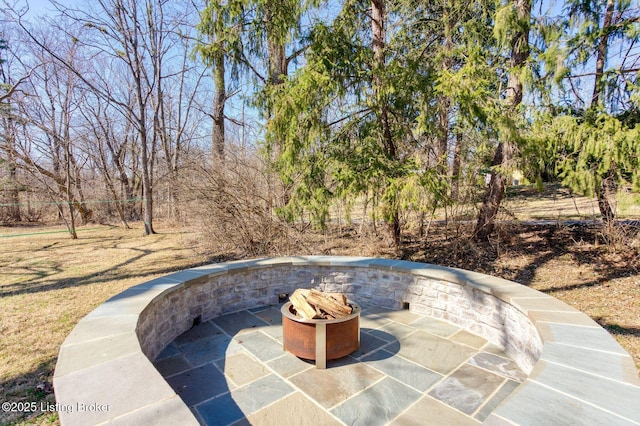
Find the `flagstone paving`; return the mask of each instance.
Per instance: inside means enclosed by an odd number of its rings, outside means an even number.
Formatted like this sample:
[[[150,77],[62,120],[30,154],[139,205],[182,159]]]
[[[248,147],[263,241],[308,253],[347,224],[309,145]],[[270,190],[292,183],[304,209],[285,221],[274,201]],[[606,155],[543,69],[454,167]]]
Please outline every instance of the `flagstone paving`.
[[[394,311],[364,307],[361,316],[361,348],[351,355],[339,360],[329,361],[326,370],[316,369],[313,362],[300,359],[283,351],[280,306],[265,306],[223,316],[198,325],[175,339],[154,361],[154,365],[202,423],[206,425],[250,424],[255,425],[325,425],[480,424],[527,376],[501,350],[480,337],[469,333],[451,324],[406,311]]]

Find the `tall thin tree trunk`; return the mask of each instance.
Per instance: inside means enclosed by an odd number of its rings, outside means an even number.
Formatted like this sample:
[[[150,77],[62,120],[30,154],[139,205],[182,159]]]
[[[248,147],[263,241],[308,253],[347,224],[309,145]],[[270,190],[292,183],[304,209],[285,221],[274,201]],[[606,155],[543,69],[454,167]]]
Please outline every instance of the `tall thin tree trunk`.
[[[607,4],[601,32],[602,33],[596,51],[596,64],[594,85],[592,95],[591,104],[591,108],[602,106],[603,79],[605,63],[608,52],[609,30],[612,24],[614,8],[614,0],[607,0]],[[602,180],[597,192],[598,205],[604,224],[607,229],[614,223],[616,215],[615,200],[617,192],[616,163],[612,160],[609,170]]]
[[[437,164],[437,170],[442,177],[447,176],[448,172],[448,148],[449,126],[450,123],[449,116],[451,105],[451,99],[447,96],[441,94],[438,98],[436,110],[438,119],[437,121],[436,142],[435,153]],[[451,51],[453,48],[453,32],[454,20],[449,4],[445,2],[442,19],[444,24],[443,56],[441,66],[443,71],[447,71],[451,69],[453,64],[451,57]]]
[[[382,91],[383,81],[381,74],[385,66],[385,0],[372,0],[371,5],[372,27],[372,47],[376,69],[373,76],[373,90],[376,103],[378,106],[378,121],[382,131],[382,141],[388,160],[392,162],[397,161],[397,154],[389,120],[389,108],[386,96]],[[401,227],[399,211],[396,195],[387,198],[386,204],[383,208],[385,212],[386,228],[386,239],[388,245],[398,247],[401,241]]]
[[[8,215],[9,219],[15,222],[21,222],[21,213],[19,195],[19,187],[17,177],[17,168],[14,162],[10,158],[9,160],[8,166],[9,170],[9,184],[12,186],[9,190],[8,202],[10,204],[8,208]]]
[[[19,194],[20,191],[17,176],[17,168],[15,158],[12,152],[15,141],[15,130],[9,127],[9,136],[6,141],[10,144],[10,148],[7,153],[7,161],[9,176],[9,186],[10,184],[8,199],[8,215],[9,219],[15,222],[21,222],[21,216]],[[8,120],[8,126],[12,126],[10,117]]]
[[[492,171],[491,178],[480,209],[473,237],[478,241],[486,241],[495,228],[495,219],[504,195],[509,171],[511,167],[516,144],[506,136],[497,146],[492,162]],[[514,0],[518,21],[517,26],[514,30],[511,45],[510,68],[506,98],[511,114],[516,114],[523,97],[523,87],[520,78],[520,72],[529,56],[529,33],[531,9],[531,0]]]
[[[125,229],[130,229],[125,214],[122,202],[120,200],[121,197],[118,194],[114,186],[113,181],[109,173],[109,169],[104,147],[102,143],[97,143],[99,155],[99,166],[102,172],[103,178],[107,188],[113,199],[115,207],[119,217],[122,224]]]
[[[72,180],[71,161],[71,152],[68,139],[66,139],[64,154],[65,161],[66,183],[67,202],[69,213],[70,220],[67,223],[67,227],[69,232],[72,239],[77,239],[77,235],[75,223],[75,219],[74,206],[72,192],[73,191],[72,186],[73,178]]]
[[[462,142],[463,138],[461,133],[458,132],[456,135],[456,144],[454,150],[454,154],[451,173],[451,198],[454,202],[458,202],[460,198],[460,192],[461,166],[462,146]]]
[[[10,113],[2,114],[1,122],[3,131],[3,137],[8,147],[7,152],[7,165],[9,174],[8,205],[7,211],[9,219],[15,222],[20,222],[21,216],[19,198],[19,188],[17,180],[17,167],[15,157],[12,152],[15,148],[17,134],[16,125],[13,120],[11,112],[13,109],[11,97],[7,96],[3,101],[2,109]],[[11,81],[9,75],[1,65],[2,61],[0,59],[0,74],[1,82],[9,88]]]
[[[445,96],[439,96],[438,100],[437,111],[438,120],[437,121],[436,144],[435,148],[436,166],[438,173],[442,176],[447,176],[447,170],[448,141],[449,131],[449,119],[450,99]]]
[[[150,160],[150,156],[148,150],[148,144],[146,134],[146,125],[144,122],[144,111],[141,111],[143,116],[139,123],[140,127],[141,162],[142,186],[143,210],[144,229],[145,235],[155,234],[155,231],[153,227],[153,191]]]
[[[215,60],[213,69],[214,87],[215,91],[213,103],[213,123],[212,142],[213,148],[214,168],[220,167],[224,160],[225,140],[225,122],[224,120],[226,97],[225,66],[224,61],[224,57],[221,53]]]
[[[132,184],[131,180],[127,174],[127,171],[125,166],[126,150],[129,146],[128,140],[131,139],[127,136],[124,143],[116,150],[112,142],[109,137],[106,137],[105,142],[115,166],[117,170],[118,178],[117,178],[120,182],[120,188],[121,196],[116,197],[119,199],[124,196],[126,203],[123,208],[127,220],[139,220],[139,217],[136,212],[134,200],[136,191]],[[104,164],[105,174],[108,167],[105,158]],[[135,176],[136,172],[135,167],[132,171],[132,175]],[[126,133],[130,133],[128,127]]]
[[[594,85],[592,95],[591,106],[595,107],[601,104],[601,96],[603,89],[602,81],[604,72],[605,63],[608,51],[609,29],[612,23],[614,8],[614,0],[607,0],[607,4],[603,24],[601,31],[602,34],[599,41],[596,51],[596,64]]]
[[[288,59],[286,55],[286,46],[284,42],[276,37],[270,29],[275,25],[274,20],[274,14],[276,10],[269,9],[265,15],[267,34],[268,74],[267,79],[268,85],[273,88],[283,84],[288,74]],[[275,200],[276,207],[281,207],[287,205],[291,198],[292,186],[278,180],[276,191],[280,193]],[[272,141],[271,161],[275,162],[280,156],[283,150],[283,142],[277,139]],[[270,121],[274,119],[274,112],[271,107],[268,107],[267,116],[267,120]],[[266,2],[276,9],[277,8],[274,2]]]
[[[615,169],[612,168],[603,179],[597,192],[598,205],[605,227],[611,225],[614,221],[616,216],[615,199],[618,187],[615,174]]]

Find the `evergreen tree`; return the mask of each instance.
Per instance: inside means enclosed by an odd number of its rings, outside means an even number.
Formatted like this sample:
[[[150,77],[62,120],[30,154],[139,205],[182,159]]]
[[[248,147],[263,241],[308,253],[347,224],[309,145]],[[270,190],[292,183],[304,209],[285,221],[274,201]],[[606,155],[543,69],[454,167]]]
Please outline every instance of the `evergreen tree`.
[[[517,120],[519,113],[518,108],[523,100],[523,75],[529,55],[529,38],[531,11],[531,0],[513,0],[498,11],[496,28],[498,34],[510,47],[509,74],[506,93],[506,99],[508,119]],[[517,133],[514,126],[507,122],[508,127],[503,130],[491,164],[492,168],[491,178],[481,205],[474,233],[475,239],[479,241],[487,240],[494,227],[494,221],[503,198],[516,147]]]
[[[421,110],[420,101],[430,80],[421,69],[421,57],[407,54],[408,48],[397,32],[389,31],[387,25],[398,17],[387,2],[345,1],[339,14],[331,24],[319,23],[312,30],[304,66],[277,92],[275,100],[275,119],[269,124],[270,136],[283,141],[283,150],[278,160],[278,167],[283,179],[294,188],[291,199],[282,213],[292,216],[301,216],[308,210],[317,226],[324,226],[331,201],[344,200],[351,204],[359,197],[373,201],[374,211],[380,214],[386,225],[385,238],[389,244],[400,244],[401,208],[409,201],[406,197],[423,187],[439,185],[432,170],[425,168],[419,142],[412,132]]]
[[[597,197],[599,209],[606,228],[613,226],[616,214],[615,199],[619,185],[627,181],[637,188],[639,168],[638,155],[640,151],[636,126],[638,112],[637,57],[633,59],[631,46],[638,42],[637,24],[639,16],[628,1],[613,1],[599,2],[572,0],[567,3],[561,31],[552,31],[547,50],[555,52],[560,59],[557,63],[555,79],[558,86],[560,98],[539,115],[533,137],[537,144],[539,163],[553,164],[553,170],[571,190],[585,195]],[[613,42],[623,47],[614,51],[610,48]],[[568,34],[562,39],[559,34]]]
[[[214,162],[218,167],[224,158],[225,144],[225,107],[227,99],[227,62],[231,62],[233,69],[233,74],[237,75],[237,67],[241,64],[242,50],[241,33],[243,24],[243,2],[232,0],[224,3],[217,0],[206,1],[206,7],[200,14],[201,19],[197,29],[207,38],[198,43],[197,49],[206,64],[211,67],[214,84],[214,92],[212,110],[212,144]]]

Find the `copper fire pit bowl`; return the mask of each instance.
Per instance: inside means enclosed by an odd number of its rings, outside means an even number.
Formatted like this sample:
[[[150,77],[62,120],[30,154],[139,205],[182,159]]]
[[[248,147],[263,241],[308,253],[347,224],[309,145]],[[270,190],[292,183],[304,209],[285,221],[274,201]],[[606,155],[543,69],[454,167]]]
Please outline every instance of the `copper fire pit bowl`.
[[[287,302],[281,307],[282,317],[283,343],[284,350],[288,351],[301,358],[316,361],[316,368],[325,369],[327,360],[337,359],[348,355],[358,349],[360,345],[360,331],[359,320],[361,309],[359,305],[350,302],[352,313],[345,317],[337,319],[305,319],[297,317],[291,302]]]

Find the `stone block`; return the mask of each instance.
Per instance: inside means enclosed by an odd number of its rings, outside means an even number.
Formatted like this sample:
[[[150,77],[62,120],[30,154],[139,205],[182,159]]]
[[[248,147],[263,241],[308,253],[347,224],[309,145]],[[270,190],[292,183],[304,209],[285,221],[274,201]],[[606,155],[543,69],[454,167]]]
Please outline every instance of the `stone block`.
[[[71,412],[59,411],[61,424],[79,425],[101,423],[165,399],[174,397],[175,393],[144,355],[139,352],[130,355],[118,358],[106,363],[96,365],[59,377],[54,377],[54,385],[58,404],[75,408]]]

